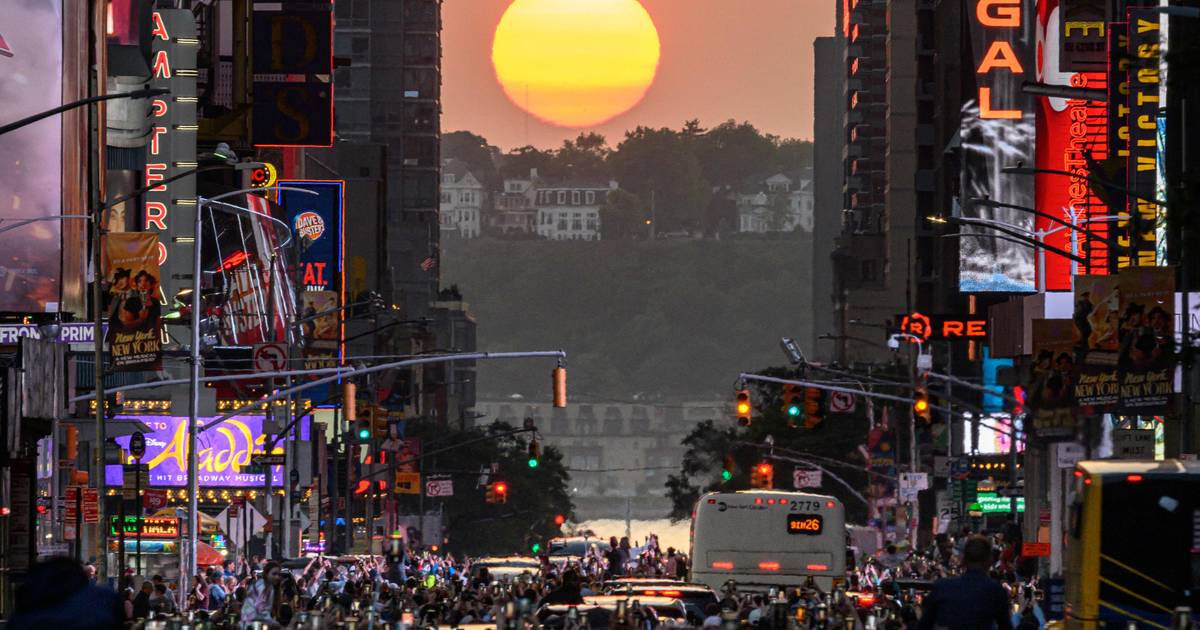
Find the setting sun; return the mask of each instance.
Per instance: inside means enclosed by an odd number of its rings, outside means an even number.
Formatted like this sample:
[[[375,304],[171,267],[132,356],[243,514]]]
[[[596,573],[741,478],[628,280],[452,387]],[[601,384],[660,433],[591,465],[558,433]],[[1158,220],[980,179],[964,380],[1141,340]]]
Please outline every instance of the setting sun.
[[[496,29],[492,51],[492,59],[497,78],[509,99],[519,107],[545,121],[566,127],[585,127],[606,121],[631,109],[642,99],[655,77],[660,53],[658,33],[649,15],[637,0],[515,0],[503,15]]]

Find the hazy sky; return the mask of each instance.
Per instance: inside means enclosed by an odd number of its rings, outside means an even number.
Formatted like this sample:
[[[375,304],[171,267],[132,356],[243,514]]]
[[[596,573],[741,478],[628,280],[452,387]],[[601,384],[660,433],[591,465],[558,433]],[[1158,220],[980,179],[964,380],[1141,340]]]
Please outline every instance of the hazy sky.
[[[833,0],[641,0],[658,29],[661,42],[661,58],[657,76],[641,104],[594,129],[617,145],[625,131],[638,125],[679,127],[686,119],[699,118],[705,127],[728,119],[747,120],[764,131],[787,137],[812,138],[812,44],[815,37],[831,35],[834,27]],[[492,33],[511,0],[445,0],[443,7],[443,131],[471,130],[504,150],[528,144],[543,148],[553,147],[585,130],[558,127],[539,121],[511,103],[497,83],[491,61]]]

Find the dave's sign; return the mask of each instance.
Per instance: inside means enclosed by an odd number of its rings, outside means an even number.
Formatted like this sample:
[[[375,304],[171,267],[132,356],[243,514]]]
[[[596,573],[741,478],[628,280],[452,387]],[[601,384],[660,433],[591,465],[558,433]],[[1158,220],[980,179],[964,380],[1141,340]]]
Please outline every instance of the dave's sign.
[[[987,337],[987,318],[977,316],[935,315],[928,315],[916,312],[897,317],[899,324],[899,332],[915,337],[924,342],[936,339],[941,340],[950,340],[959,339],[984,341]]]
[[[336,180],[281,180],[278,184],[284,188],[278,192],[277,202],[283,207],[290,222],[293,234],[299,243],[301,268],[299,281],[302,291],[340,291],[343,250],[343,194],[344,182]]]

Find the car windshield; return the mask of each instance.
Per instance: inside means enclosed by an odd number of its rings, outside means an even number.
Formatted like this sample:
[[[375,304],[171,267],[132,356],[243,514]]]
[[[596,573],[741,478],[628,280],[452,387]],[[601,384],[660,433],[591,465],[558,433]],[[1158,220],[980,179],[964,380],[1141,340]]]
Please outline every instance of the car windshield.
[[[584,556],[590,547],[595,546],[602,552],[608,551],[610,548],[607,543],[597,539],[591,540],[577,540],[555,541],[550,544],[549,556]]]

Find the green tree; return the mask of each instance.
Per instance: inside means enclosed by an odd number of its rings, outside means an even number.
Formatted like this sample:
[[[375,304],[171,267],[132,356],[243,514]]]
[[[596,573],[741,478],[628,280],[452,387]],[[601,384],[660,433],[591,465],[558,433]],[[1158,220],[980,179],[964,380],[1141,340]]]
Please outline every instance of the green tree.
[[[468,165],[468,169],[490,190],[497,189],[500,182],[499,175],[493,158],[499,151],[496,147],[489,145],[486,139],[468,131],[454,131],[442,135],[441,142],[441,154],[444,159],[451,158],[462,160]]]
[[[739,123],[729,120],[703,133],[696,145],[696,154],[701,164],[703,176],[714,185],[728,184],[740,188],[748,178],[764,175],[766,171],[778,169],[776,163],[777,141],[773,136],[764,135],[749,122]]]
[[[425,452],[431,452],[451,444],[465,444],[460,448],[425,457],[421,467],[424,474],[449,474],[454,480],[454,497],[426,498],[424,502],[427,511],[440,507],[443,512],[447,548],[457,553],[472,555],[528,553],[532,542],[544,544],[547,539],[559,535],[558,527],[553,523],[555,514],[571,517],[573,507],[568,491],[569,474],[566,470],[559,450],[550,446],[543,446],[539,467],[530,469],[527,463],[528,434],[494,438],[468,444],[472,440],[511,431],[512,427],[501,422],[467,431],[447,431],[443,425],[422,423],[409,426],[408,437],[421,437]],[[485,488],[477,486],[479,466],[498,463],[499,471],[491,480],[503,480],[508,486],[508,503],[492,505],[485,502]],[[416,514],[417,498],[401,496],[404,508]],[[426,543],[439,541],[436,532],[423,532]],[[479,536],[478,531],[487,531],[487,536]]]
[[[610,170],[606,162],[609,151],[605,136],[592,132],[579,134],[575,140],[565,140],[562,146],[555,152],[553,170],[569,177],[593,180],[608,180]]]
[[[528,145],[513,149],[504,155],[500,162],[499,171],[502,178],[509,179],[529,179],[531,169],[538,169],[539,177],[553,178],[559,176],[557,163],[553,152],[538,149],[532,146]]]
[[[600,208],[601,229],[604,239],[634,239],[646,236],[648,232],[645,222],[649,217],[645,205],[638,196],[624,190],[619,189],[608,192],[605,205]]]
[[[776,170],[787,173],[813,167],[813,146],[811,141],[795,139],[786,139],[779,142],[774,161]]]
[[[845,481],[860,494],[865,494],[867,476],[857,446],[865,442],[868,426],[863,414],[830,417],[827,413],[823,427],[812,430],[792,426],[782,409],[782,392],[780,386],[771,384],[755,384],[750,387],[755,414],[750,427],[742,428],[729,423],[704,422],[696,426],[681,442],[687,448],[679,473],[670,475],[665,483],[672,506],[670,517],[676,521],[689,518],[695,503],[703,492],[748,490],[752,466],[766,459],[774,464],[774,488],[791,489],[791,472],[795,464],[785,458],[805,459],[809,457]],[[846,506],[848,522],[862,521],[866,514],[866,505],[844,486],[826,473],[821,489],[806,490],[836,496]],[[783,368],[769,368],[759,373],[782,378],[795,378],[795,371]],[[727,457],[733,460],[732,479],[723,480],[722,471]],[[770,459],[771,448],[765,444],[768,436],[773,439],[775,459]]]
[[[652,206],[658,232],[701,229],[709,195],[709,186],[702,176],[700,164],[679,132],[666,128],[654,129],[640,126],[633,131],[627,132],[625,138],[610,155],[609,160],[613,173],[623,189],[631,191]]]

